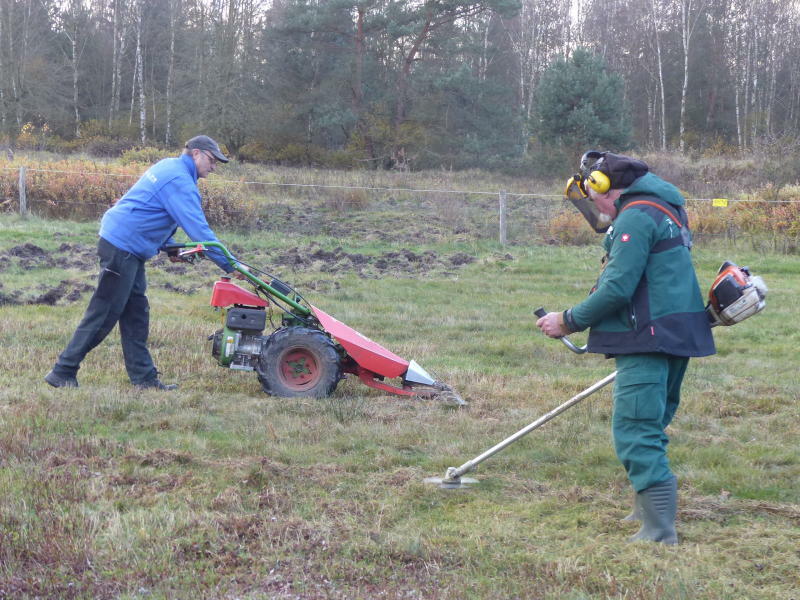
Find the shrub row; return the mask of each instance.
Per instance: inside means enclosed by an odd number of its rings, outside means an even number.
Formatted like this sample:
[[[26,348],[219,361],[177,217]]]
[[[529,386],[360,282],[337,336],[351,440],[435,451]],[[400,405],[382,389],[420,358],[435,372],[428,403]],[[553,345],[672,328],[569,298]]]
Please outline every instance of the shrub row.
[[[714,207],[710,201],[693,201],[686,208],[692,230],[696,233],[718,235],[736,232],[777,234],[796,238],[800,236],[800,202],[741,201],[733,202],[727,207]],[[596,244],[598,239],[577,211],[565,211],[555,216],[549,223],[549,235],[552,242],[564,245],[577,245]]]
[[[26,160],[26,197],[31,210],[41,217],[76,220],[96,220],[132,186],[143,173],[144,167],[138,161],[127,164],[100,164],[87,160],[68,160],[48,162]],[[200,189],[204,207],[210,224],[214,227],[249,229],[257,222],[258,214],[256,204],[241,186],[231,186],[229,182],[200,180]],[[18,210],[20,161],[0,161],[0,190],[2,206],[9,210]]]
[[[243,161],[262,164],[270,164],[282,166],[327,168],[332,169],[352,169],[359,166],[357,153],[344,150],[328,150],[318,146],[289,143],[279,148],[269,148],[261,142],[253,142],[244,145],[239,149],[238,158]]]
[[[127,151],[116,164],[103,164],[88,160],[64,160],[53,162],[25,160],[27,171],[27,198],[32,210],[45,217],[85,220],[95,219],[124,194],[150,164],[171,153],[154,147]],[[729,208],[715,208],[707,201],[693,201],[687,207],[693,230],[699,233],[720,234],[736,231],[759,233],[774,233],[794,237],[800,236],[800,202],[732,202]],[[213,179],[199,182],[210,224],[219,227],[248,228],[257,223],[259,212],[250,187]],[[548,225],[550,242],[564,244],[593,244],[597,239],[576,211],[566,210],[552,218]],[[19,168],[23,161],[0,161],[0,204],[8,210],[17,210]],[[328,200],[331,208],[340,212],[363,208],[369,203],[368,193],[361,189],[340,191],[322,189],[319,197]],[[751,198],[760,200],[777,196],[780,201],[800,199],[800,186],[785,186],[774,195],[770,190]]]

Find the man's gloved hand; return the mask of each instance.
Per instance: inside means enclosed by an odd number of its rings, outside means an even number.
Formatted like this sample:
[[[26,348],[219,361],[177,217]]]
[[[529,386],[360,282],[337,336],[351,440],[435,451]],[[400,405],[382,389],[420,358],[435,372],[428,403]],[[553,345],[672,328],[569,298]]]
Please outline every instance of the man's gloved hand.
[[[565,325],[563,319],[563,312],[550,312],[538,319],[536,324],[542,332],[552,338],[558,338],[566,336],[571,333]]]

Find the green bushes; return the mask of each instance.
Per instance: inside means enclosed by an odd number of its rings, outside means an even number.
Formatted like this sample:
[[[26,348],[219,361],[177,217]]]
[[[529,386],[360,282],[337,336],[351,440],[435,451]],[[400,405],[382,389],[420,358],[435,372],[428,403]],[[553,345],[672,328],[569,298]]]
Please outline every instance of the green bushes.
[[[335,169],[352,169],[358,166],[355,153],[345,150],[327,150],[319,146],[290,143],[276,149],[270,148],[262,142],[253,142],[244,145],[239,149],[238,158],[245,162],[265,164],[274,164],[283,166],[328,168]]]
[[[137,164],[144,164],[148,165],[153,164],[164,158],[176,156],[181,153],[176,150],[165,149],[153,147],[145,147],[143,148],[134,148],[124,151],[120,157],[119,162],[124,165]]]

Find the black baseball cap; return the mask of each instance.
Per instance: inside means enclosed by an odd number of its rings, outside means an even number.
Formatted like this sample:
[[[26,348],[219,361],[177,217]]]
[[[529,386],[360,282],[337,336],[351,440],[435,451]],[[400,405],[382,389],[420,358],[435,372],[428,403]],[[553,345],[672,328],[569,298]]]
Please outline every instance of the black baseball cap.
[[[185,148],[190,150],[197,149],[210,152],[218,162],[226,163],[230,161],[221,151],[217,142],[210,137],[205,135],[199,135],[192,138],[185,143]]]

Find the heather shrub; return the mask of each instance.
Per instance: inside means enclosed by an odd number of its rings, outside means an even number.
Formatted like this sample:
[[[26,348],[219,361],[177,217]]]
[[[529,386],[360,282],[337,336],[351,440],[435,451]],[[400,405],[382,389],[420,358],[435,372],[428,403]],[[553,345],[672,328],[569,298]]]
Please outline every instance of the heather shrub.
[[[691,229],[696,233],[713,234],[722,234],[729,230],[732,223],[732,214],[730,208],[725,208],[715,207],[709,202],[695,202],[689,204],[686,209]]]
[[[114,166],[105,165],[86,160],[63,160],[54,162],[26,161],[26,188],[28,204],[33,212],[45,217],[78,220],[90,220],[98,217],[135,182],[140,174],[136,170]],[[15,199],[18,198],[18,185],[19,171],[15,169],[0,169],[0,177],[3,181],[3,190],[8,189]]]
[[[249,229],[257,224],[259,215],[257,203],[244,185],[232,185],[230,181],[220,180],[209,180],[201,179],[199,183],[200,191],[203,201],[203,206],[207,219],[212,227],[222,228]]]
[[[597,235],[591,228],[581,214],[576,211],[566,211],[560,213],[550,220],[548,229],[551,243],[556,243],[560,245],[582,245],[597,244],[598,240]]]
[[[96,220],[136,182],[144,170],[140,164],[120,165],[101,164],[87,160],[65,160],[53,162],[30,161],[26,162],[26,187],[28,204],[32,212],[43,217],[76,220]],[[208,219],[212,226],[230,228],[248,228],[257,222],[258,213],[256,204],[243,186],[233,185],[229,181],[219,180],[209,182],[200,180],[201,194]],[[19,188],[19,162],[0,161],[0,204],[5,210],[18,211]]]

